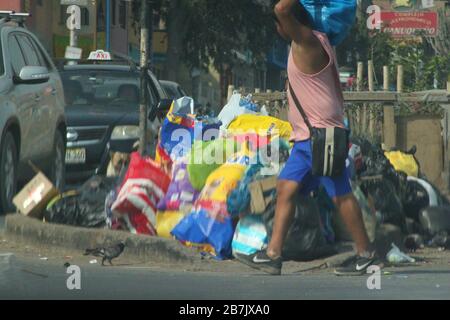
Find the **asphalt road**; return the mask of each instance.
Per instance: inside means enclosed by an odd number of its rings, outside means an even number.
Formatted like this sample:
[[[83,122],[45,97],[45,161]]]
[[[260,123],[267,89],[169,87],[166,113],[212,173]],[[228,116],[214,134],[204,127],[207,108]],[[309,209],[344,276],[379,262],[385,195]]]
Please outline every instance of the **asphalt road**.
[[[368,290],[367,285],[367,276],[341,278],[330,273],[310,274],[294,274],[277,277],[268,276],[256,272],[252,274],[232,274],[218,273],[174,272],[163,271],[153,268],[125,267],[102,267],[98,265],[81,266],[81,290],[67,290],[67,281],[69,277],[64,266],[53,264],[49,261],[34,261],[17,258],[13,255],[0,254],[0,299],[174,299],[190,299],[197,300],[210,299],[239,300],[243,299],[258,300],[299,299],[450,299],[450,268],[419,268],[393,272],[388,275],[381,275],[380,290]]]

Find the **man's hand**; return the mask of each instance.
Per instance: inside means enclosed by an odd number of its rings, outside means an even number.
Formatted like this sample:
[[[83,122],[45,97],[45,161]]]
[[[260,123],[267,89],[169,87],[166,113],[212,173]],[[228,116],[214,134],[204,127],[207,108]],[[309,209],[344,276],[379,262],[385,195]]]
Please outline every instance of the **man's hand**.
[[[283,30],[289,37],[293,41],[299,44],[309,45],[315,43],[317,40],[313,34],[311,28],[308,24],[308,21],[299,21],[294,13],[294,10],[304,10],[301,6],[298,0],[280,0],[275,7],[274,11],[279,23]]]

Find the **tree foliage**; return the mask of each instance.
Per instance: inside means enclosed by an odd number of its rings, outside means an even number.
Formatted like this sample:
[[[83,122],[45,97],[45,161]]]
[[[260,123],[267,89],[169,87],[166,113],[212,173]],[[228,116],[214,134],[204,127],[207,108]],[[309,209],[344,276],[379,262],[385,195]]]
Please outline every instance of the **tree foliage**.
[[[382,79],[382,66],[389,66],[391,83],[396,77],[397,65],[402,64],[404,68],[404,87],[406,91],[418,91],[445,87],[450,68],[450,20],[444,16],[444,11],[440,11],[440,23],[438,35],[434,38],[428,37],[419,33],[413,38],[405,39],[393,39],[389,34],[367,28],[366,22],[367,16],[362,8],[358,19],[347,39],[338,47],[338,57],[341,65],[348,65],[355,68],[358,61],[366,62],[371,59],[374,64],[376,83],[381,87]]]
[[[169,41],[169,61],[171,57],[170,51],[175,52],[177,57],[188,66],[192,68],[207,68],[212,62],[219,71],[225,65],[232,66],[238,60],[237,52],[250,56],[252,63],[257,64],[264,60],[266,54],[273,44],[276,32],[271,15],[271,7],[252,0],[158,0],[154,2],[154,9],[160,12],[167,25],[169,36],[177,41]],[[140,1],[134,1],[133,8],[135,18],[139,22]]]

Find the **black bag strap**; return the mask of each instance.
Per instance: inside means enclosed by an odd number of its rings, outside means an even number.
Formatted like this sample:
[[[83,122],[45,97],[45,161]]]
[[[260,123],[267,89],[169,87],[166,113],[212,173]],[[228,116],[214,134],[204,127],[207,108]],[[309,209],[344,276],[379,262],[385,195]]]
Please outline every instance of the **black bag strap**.
[[[305,123],[309,129],[311,134],[312,134],[313,130],[313,127],[310,122],[309,119],[301,105],[291,85],[290,81],[288,81],[289,85],[289,91],[293,99],[295,104],[301,115]]]

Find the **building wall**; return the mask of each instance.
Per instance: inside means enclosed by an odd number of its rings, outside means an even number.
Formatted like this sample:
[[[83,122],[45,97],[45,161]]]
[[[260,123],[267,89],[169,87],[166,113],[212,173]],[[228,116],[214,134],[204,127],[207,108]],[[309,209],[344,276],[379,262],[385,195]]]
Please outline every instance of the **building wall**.
[[[45,47],[49,53],[53,53],[53,21],[54,17],[53,12],[53,5],[52,1],[38,1],[26,0],[25,3],[25,11],[29,12],[33,15],[27,19],[27,27],[34,32],[41,42]]]
[[[22,10],[22,1],[20,0],[1,0],[0,3],[0,10],[8,10],[12,11],[21,12]]]

